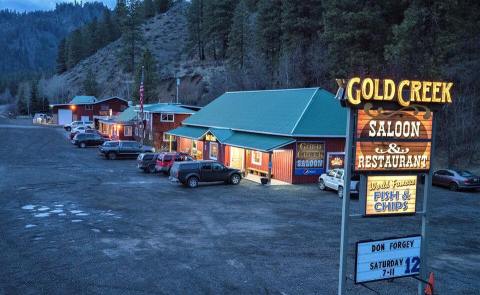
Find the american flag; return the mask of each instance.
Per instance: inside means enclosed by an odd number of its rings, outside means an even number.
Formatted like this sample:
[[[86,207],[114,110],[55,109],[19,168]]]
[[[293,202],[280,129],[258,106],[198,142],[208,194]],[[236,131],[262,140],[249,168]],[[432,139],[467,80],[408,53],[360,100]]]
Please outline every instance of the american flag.
[[[142,65],[142,73],[140,87],[139,92],[140,90],[140,99],[139,97],[140,103],[140,110],[142,114],[142,118],[143,120],[144,103],[144,68]]]

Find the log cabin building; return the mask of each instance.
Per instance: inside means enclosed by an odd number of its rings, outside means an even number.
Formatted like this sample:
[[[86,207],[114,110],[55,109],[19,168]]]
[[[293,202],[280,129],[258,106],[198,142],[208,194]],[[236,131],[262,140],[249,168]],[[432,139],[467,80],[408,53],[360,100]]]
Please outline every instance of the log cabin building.
[[[316,182],[319,175],[327,171],[327,155],[335,155],[333,163],[337,163],[344,151],[347,115],[345,110],[329,91],[319,88],[231,92],[227,92],[184,121],[181,126],[166,133],[177,137],[177,151],[188,153],[197,159],[207,159],[218,160],[227,166],[240,169],[244,174],[264,177],[291,184]]]

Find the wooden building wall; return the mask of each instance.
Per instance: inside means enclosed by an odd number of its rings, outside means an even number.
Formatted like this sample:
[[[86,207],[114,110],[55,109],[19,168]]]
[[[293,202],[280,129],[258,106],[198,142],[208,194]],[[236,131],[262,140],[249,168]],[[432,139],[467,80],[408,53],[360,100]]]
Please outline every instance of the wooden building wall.
[[[161,113],[152,113],[152,129],[154,130],[148,132],[152,132],[153,146],[158,150],[164,148],[168,148],[169,145],[168,142],[163,143],[163,133],[169,131],[181,126],[181,122],[190,116],[189,114],[174,114],[174,122],[162,122],[160,118],[161,118]],[[151,123],[147,122],[148,129]],[[148,139],[148,134],[147,137]]]

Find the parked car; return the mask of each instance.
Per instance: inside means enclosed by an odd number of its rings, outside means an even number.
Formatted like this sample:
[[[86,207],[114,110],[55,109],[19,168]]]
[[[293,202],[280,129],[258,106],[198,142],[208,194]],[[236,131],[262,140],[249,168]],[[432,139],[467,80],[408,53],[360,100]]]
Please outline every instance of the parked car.
[[[51,120],[51,116],[48,115],[43,113],[36,113],[33,118],[33,124],[46,124],[50,122]]]
[[[117,141],[108,141],[103,144],[99,149],[100,154],[104,156],[108,159],[113,160],[119,158],[137,158],[140,153],[149,153],[147,152],[153,153],[155,152],[155,148],[149,146],[145,146],[135,141],[128,141],[121,140]]]
[[[175,162],[188,161],[193,161],[192,157],[185,153],[173,152],[170,152],[166,153],[161,153],[157,159],[155,168],[157,172],[162,172],[167,175],[170,173],[170,170],[172,166]]]
[[[73,139],[74,136],[80,133],[84,133],[88,131],[89,132],[94,133],[95,129],[93,129],[89,126],[88,125],[86,126],[79,126],[75,128],[70,131],[70,139]]]
[[[191,188],[197,187],[200,182],[214,182],[223,181],[234,185],[238,185],[242,179],[241,172],[237,169],[229,168],[218,162],[206,160],[200,161],[190,161],[176,162],[172,165],[170,173],[170,180],[173,182],[179,182]]]
[[[460,189],[480,189],[480,177],[468,171],[464,170],[442,169],[443,170],[438,170],[433,173],[432,182],[433,185],[448,187],[452,191],[456,191]]]
[[[147,173],[155,173],[156,171],[156,162],[159,155],[159,153],[142,153],[138,155],[137,160],[137,167]]]
[[[72,140],[72,143],[77,146],[81,148],[84,148],[88,146],[97,146],[102,145],[105,141],[106,140],[99,135],[95,133],[77,133]]]
[[[64,129],[67,131],[70,131],[75,128],[81,126],[89,126],[90,128],[94,128],[94,123],[90,121],[73,121],[72,123],[64,125]]]
[[[339,198],[343,198],[343,189],[345,185],[344,180],[344,169],[339,168],[331,170],[327,173],[322,174],[319,178],[318,185],[321,190],[325,190],[329,189],[337,191]],[[359,194],[359,175],[353,175],[350,184],[350,194]]]

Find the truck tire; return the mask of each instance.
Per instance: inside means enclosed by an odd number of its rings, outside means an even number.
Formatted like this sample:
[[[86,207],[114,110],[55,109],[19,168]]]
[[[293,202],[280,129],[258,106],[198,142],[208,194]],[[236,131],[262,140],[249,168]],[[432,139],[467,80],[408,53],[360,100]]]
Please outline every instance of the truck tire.
[[[344,187],[340,186],[339,185],[337,193],[339,198],[342,199],[343,199],[343,188]]]
[[[152,174],[156,172],[155,167],[155,165],[150,165],[148,168],[148,172]]]
[[[320,178],[318,185],[319,189],[322,190],[326,190],[326,186],[323,180],[321,179]]]
[[[79,146],[81,147],[79,148],[85,148],[86,146],[87,145],[83,142],[81,142]]]
[[[110,160],[115,160],[117,158],[117,154],[113,152],[111,152],[107,154],[107,158]]]
[[[241,180],[241,176],[239,174],[235,173],[230,176],[230,184],[234,185],[238,185],[239,184]]]
[[[198,184],[199,180],[196,176],[192,176],[188,178],[187,182],[187,186],[190,188],[194,188],[198,187]]]

